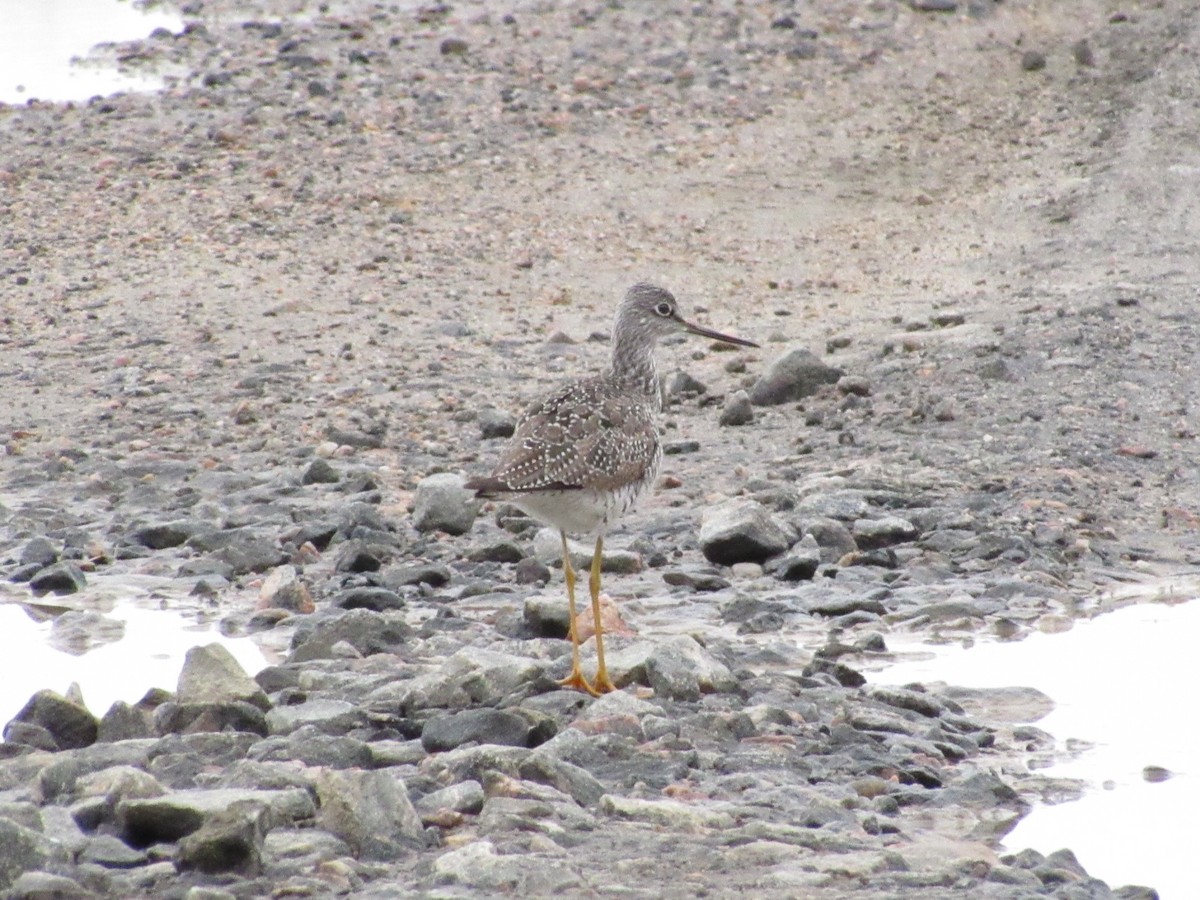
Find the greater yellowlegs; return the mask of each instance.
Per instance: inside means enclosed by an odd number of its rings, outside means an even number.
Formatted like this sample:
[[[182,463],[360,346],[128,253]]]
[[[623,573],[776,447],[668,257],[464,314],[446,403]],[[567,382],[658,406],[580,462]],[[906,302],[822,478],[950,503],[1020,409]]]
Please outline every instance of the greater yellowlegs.
[[[662,407],[662,395],[653,352],[659,338],[681,332],[748,347],[759,345],[689,323],[681,316],[676,298],[666,289],[641,282],[630,287],[617,311],[612,336],[611,364],[605,373],[567,384],[526,409],[491,476],[468,479],[465,486],[481,497],[509,500],[535,518],[560,530],[564,575],[568,595],[572,649],[572,672],[561,684],[597,695],[614,689],[605,665],[600,603],[601,563],[604,537],[610,525],[629,510],[656,477],[663,455],[656,423]],[[595,541],[589,580],[598,667],[592,683],[581,672],[575,596],[577,576],[568,551],[567,534],[590,535]]]

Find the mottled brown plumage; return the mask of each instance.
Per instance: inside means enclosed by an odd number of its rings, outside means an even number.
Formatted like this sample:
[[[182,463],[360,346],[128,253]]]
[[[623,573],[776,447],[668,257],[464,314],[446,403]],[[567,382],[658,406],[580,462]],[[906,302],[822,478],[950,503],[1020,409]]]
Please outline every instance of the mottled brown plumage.
[[[619,308],[614,322],[612,359],[608,372],[568,384],[527,409],[491,475],[469,479],[465,485],[482,497],[506,499],[560,531],[572,624],[573,668],[565,683],[595,693],[614,689],[605,670],[599,605],[600,561],[604,536],[613,521],[628,512],[656,477],[663,455],[656,422],[663,402],[653,353],[659,337],[682,332],[751,347],[758,345],[692,325],[681,318],[675,298],[663,288],[639,282],[630,288]],[[596,539],[590,582],[596,634],[598,666],[595,682],[589,684],[580,671],[575,627],[574,572],[567,551],[566,534],[589,534]]]

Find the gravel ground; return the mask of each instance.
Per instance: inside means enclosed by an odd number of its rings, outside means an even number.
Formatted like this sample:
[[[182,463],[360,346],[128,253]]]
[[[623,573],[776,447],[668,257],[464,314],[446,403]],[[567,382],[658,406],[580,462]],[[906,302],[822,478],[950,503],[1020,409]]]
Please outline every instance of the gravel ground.
[[[105,602],[124,587],[260,637],[277,662],[252,681],[216,649],[194,652],[175,691],[92,717],[75,696],[41,692],[6,729],[0,768],[0,883],[13,897],[520,896],[1155,897],[1092,879],[1068,851],[1003,855],[996,847],[1033,800],[1069,798],[1080,786],[1037,775],[1059,748],[1030,722],[1046,702],[1033,691],[865,687],[860,671],[887,661],[890,634],[1016,639],[1110,609],[1118,590],[1191,572],[1200,561],[1194,306],[1200,125],[1194,73],[1200,14],[1190,3],[902,2],[384,4],[212,0],[185,4],[186,31],[104,49],[123,66],[169,73],[163,93],[0,108],[0,374],[3,378],[0,555],[4,598],[55,607],[57,641],[106,640]],[[731,354],[697,342],[665,346],[667,457],[658,487],[611,537],[606,563],[615,694],[596,700],[554,688],[570,660],[555,543],[512,509],[458,503],[457,478],[488,470],[518,409],[553,383],[604,364],[610,316],[623,289],[642,278],[668,286],[698,320],[763,345]]]

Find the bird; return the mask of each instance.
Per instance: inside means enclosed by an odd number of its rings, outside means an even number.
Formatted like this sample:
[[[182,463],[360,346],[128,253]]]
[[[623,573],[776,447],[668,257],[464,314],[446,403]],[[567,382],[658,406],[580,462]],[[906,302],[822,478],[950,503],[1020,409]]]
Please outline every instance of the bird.
[[[478,499],[506,500],[560,533],[573,655],[570,674],[558,684],[597,696],[615,690],[605,663],[600,603],[601,563],[604,541],[609,528],[631,509],[657,477],[663,453],[657,426],[664,399],[653,352],[659,339],[679,333],[703,337],[727,344],[756,348],[754,342],[701,327],[684,319],[674,294],[662,287],[642,281],[628,288],[616,312],[611,339],[611,359],[607,369],[591,377],[571,381],[528,406],[515,425],[514,432],[490,475],[468,478],[463,484]],[[581,669],[575,590],[578,579],[568,548],[568,534],[592,537],[594,545],[588,582],[596,641],[597,671],[590,682]]]

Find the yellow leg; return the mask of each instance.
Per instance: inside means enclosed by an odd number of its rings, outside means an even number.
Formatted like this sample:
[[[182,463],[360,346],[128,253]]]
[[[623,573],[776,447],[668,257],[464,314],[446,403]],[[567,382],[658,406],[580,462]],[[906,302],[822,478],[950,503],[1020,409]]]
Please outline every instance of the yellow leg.
[[[572,666],[570,674],[558,684],[562,686],[574,688],[597,696],[597,692],[584,676],[581,669],[578,633],[575,626],[576,614],[575,588],[577,577],[571,562],[566,533],[560,532],[563,554],[564,579],[566,584],[569,604],[569,636],[572,642]]]
[[[589,584],[594,622],[597,656],[597,673],[592,685],[593,692],[599,694],[610,692],[617,689],[608,676],[605,662],[600,602],[601,567],[603,536],[599,536],[596,541],[589,579]]]

